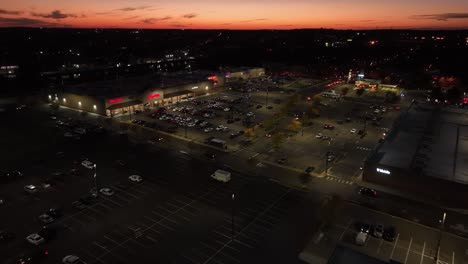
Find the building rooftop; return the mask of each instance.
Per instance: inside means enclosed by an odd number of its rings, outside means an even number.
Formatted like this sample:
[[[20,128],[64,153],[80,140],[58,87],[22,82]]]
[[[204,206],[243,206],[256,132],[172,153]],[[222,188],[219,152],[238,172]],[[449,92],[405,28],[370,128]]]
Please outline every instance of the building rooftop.
[[[207,76],[209,76],[209,72],[198,71],[190,73],[185,72],[164,74],[155,76],[151,75],[132,77],[123,77],[118,79],[101,81],[67,86],[65,89],[66,92],[99,97],[106,97],[104,98],[132,95],[136,95],[141,93],[148,89],[164,89],[191,83],[195,83],[207,80]]]
[[[465,184],[468,184],[468,110],[463,109],[445,108],[439,108],[433,105],[424,103],[418,103],[411,106],[406,113],[402,113],[401,117],[396,122],[394,128],[389,134],[385,142],[379,147],[374,155],[369,159],[375,161],[380,165],[404,169],[419,169],[425,176],[440,178]]]

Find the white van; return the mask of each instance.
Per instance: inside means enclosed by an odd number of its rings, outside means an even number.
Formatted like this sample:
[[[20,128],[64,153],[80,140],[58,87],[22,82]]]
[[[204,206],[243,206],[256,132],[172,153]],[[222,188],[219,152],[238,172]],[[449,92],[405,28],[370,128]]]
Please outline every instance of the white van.
[[[366,233],[362,231],[361,231],[356,235],[355,242],[357,245],[361,245],[361,246],[365,244],[368,238],[368,233]]]
[[[229,182],[231,178],[231,173],[227,171],[221,170],[217,170],[210,176],[214,179],[223,182]]]

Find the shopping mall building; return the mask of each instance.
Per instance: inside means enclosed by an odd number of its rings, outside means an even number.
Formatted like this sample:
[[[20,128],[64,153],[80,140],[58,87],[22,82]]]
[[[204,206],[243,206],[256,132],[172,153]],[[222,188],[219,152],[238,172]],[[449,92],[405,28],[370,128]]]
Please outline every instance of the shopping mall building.
[[[241,70],[214,74],[205,71],[201,71],[189,73],[174,73],[161,75],[156,77],[152,75],[148,76],[130,77],[76,85],[64,87],[62,91],[48,95],[48,101],[66,107],[110,117],[114,117],[133,113],[135,112],[176,103],[182,100],[212,93],[223,87],[225,83],[232,79],[239,78],[245,79],[265,75],[264,68],[255,68],[251,69],[243,68]]]

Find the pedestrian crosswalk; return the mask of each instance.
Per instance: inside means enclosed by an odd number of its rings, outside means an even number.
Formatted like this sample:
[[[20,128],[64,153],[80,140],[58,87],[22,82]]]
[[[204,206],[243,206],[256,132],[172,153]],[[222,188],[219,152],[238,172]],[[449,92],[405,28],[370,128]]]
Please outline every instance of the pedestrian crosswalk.
[[[326,176],[325,179],[330,181],[334,181],[340,183],[349,185],[353,185],[354,183],[354,182],[349,180],[345,180],[339,177],[331,176]]]
[[[356,148],[362,150],[369,151],[373,150],[371,148],[361,147],[362,146],[357,146]]]

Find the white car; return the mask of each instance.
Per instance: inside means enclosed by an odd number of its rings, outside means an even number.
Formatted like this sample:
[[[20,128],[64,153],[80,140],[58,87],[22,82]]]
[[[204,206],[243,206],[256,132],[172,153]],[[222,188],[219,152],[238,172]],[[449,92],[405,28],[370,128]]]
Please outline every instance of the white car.
[[[245,115],[248,117],[250,117],[254,116],[254,113],[253,112],[249,112]]]
[[[138,175],[133,175],[129,176],[129,179],[134,182],[140,182],[144,179],[140,176]]]
[[[26,240],[30,243],[34,245],[39,245],[45,242],[45,239],[36,233],[33,233],[26,237]]]
[[[67,264],[87,264],[84,261],[80,260],[80,258],[74,255],[69,255],[65,256],[62,260],[62,263]]]
[[[73,137],[73,134],[68,132],[64,134],[64,137]]]
[[[354,128],[353,127],[350,131],[350,133],[355,133],[358,131]]]
[[[101,188],[100,191],[100,193],[106,196],[111,196],[115,193],[109,188]]]
[[[374,236],[378,238],[382,238],[384,231],[384,226],[381,224],[379,224],[375,226],[373,233]]]
[[[222,125],[218,125],[220,126],[216,127],[216,131],[219,131],[224,130],[225,127]]]
[[[42,214],[39,217],[38,216],[39,220],[45,224],[48,224],[53,222],[54,220],[54,218],[47,214]]]
[[[324,136],[320,133],[318,133],[315,137],[315,138],[320,139]]]
[[[230,111],[230,108],[226,107],[228,108],[224,108],[223,111],[226,112]]]
[[[205,128],[204,131],[206,133],[207,133],[213,130],[213,128],[211,127],[207,127],[209,128]]]
[[[36,193],[37,191],[37,190],[36,186],[32,185],[26,185],[25,187],[24,185],[24,190],[29,193],[32,194]]]
[[[81,164],[86,168],[91,169],[95,168],[94,167],[94,163],[92,163],[92,162],[88,160],[84,160],[84,162],[83,160]]]

